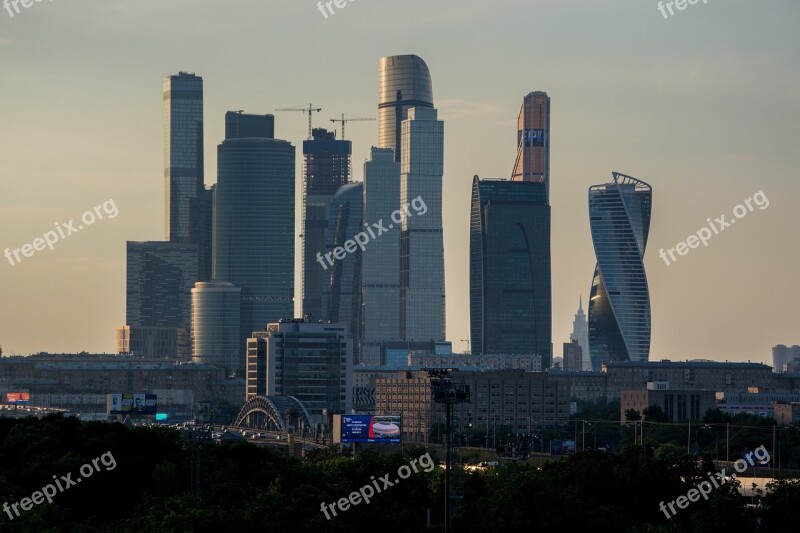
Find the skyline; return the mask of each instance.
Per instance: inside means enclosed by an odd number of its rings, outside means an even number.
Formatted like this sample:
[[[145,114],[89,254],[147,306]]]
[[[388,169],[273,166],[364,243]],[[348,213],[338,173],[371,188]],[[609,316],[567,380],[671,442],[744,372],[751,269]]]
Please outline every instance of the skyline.
[[[648,253],[644,256],[653,312],[652,360],[696,358],[770,362],[772,345],[800,343],[795,310],[800,291],[791,267],[800,261],[800,247],[791,237],[798,224],[787,199],[798,198],[800,187],[792,178],[800,142],[796,71],[785,71],[799,38],[777,32],[767,46],[745,24],[789,25],[799,12],[797,6],[752,7],[743,2],[707,6],[664,21],[653,6],[595,8],[578,20],[573,42],[542,30],[558,44],[553,56],[532,58],[524,75],[509,66],[527,56],[501,42],[493,49],[504,61],[481,54],[481,45],[457,36],[473,25],[484,26],[472,14],[448,11],[451,21],[434,5],[411,50],[399,24],[361,50],[341,27],[361,24],[375,14],[376,5],[354,4],[326,20],[310,9],[253,7],[272,14],[277,26],[291,19],[311,29],[310,42],[288,58],[270,58],[269,74],[248,73],[248,58],[224,64],[208,46],[189,53],[210,24],[206,2],[198,1],[198,21],[176,31],[191,34],[183,50],[170,50],[154,59],[145,54],[128,67],[126,58],[140,54],[127,48],[106,77],[92,78],[115,55],[98,49],[81,52],[102,29],[87,21],[88,33],[45,51],[40,38],[55,20],[85,12],[47,3],[2,22],[0,52],[6,65],[0,77],[9,91],[0,111],[14,127],[1,130],[3,179],[0,189],[0,250],[17,248],[108,198],[113,198],[121,214],[13,266],[3,259],[0,268],[0,293],[7,304],[0,313],[0,343],[5,353],[114,351],[114,328],[125,322],[125,241],[163,240],[163,158],[160,81],[182,70],[196,73],[205,81],[205,185],[216,183],[216,145],[221,143],[224,112],[244,108],[250,113],[275,113],[276,137],[290,141],[296,149],[296,184],[301,181],[299,144],[307,135],[304,117],[273,111],[305,99],[324,109],[314,117],[314,127],[330,127],[329,119],[340,113],[377,117],[377,66],[381,56],[416,53],[430,66],[439,117],[445,122],[444,221],[448,337],[461,352],[469,335],[468,296],[469,200],[472,175],[509,178],[516,147],[516,121],[519,98],[532,91],[546,91],[552,100],[551,204],[553,208],[553,342],[556,353],[569,336],[578,297],[588,298],[593,257],[585,191],[615,171],[639,177],[656,189]],[[657,254],[761,189],[772,202],[770,209],[721,235],[670,267]],[[347,127],[353,146],[353,179],[363,182],[362,161],[379,140],[375,123]],[[112,1],[93,13],[121,35],[104,37],[120,44],[133,37],[140,13],[124,23],[113,14],[130,7]],[[540,12],[516,2],[497,3],[506,20],[509,8],[542,16],[560,28],[577,15],[570,8],[539,1]],[[631,50],[605,27],[591,26],[592,14],[615,26],[639,20],[646,50]],[[145,3],[144,13],[160,13],[140,30],[160,42],[181,9]],[[337,39],[351,52],[328,64],[319,54],[319,39]],[[65,72],[61,54],[83,58]],[[331,83],[313,85],[304,69]],[[432,34],[431,28],[451,33],[452,42]],[[595,51],[580,47],[602,35]],[[558,63],[568,60],[578,70],[562,71]],[[295,316],[300,302],[299,283],[295,283]],[[604,59],[611,51],[621,55],[614,62]],[[494,13],[482,13],[490,27]],[[42,83],[55,75],[60,84]]]

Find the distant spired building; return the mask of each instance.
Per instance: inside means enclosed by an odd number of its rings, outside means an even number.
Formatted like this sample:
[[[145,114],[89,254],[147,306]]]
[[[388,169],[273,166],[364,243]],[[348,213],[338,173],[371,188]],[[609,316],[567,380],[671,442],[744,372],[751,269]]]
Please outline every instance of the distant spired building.
[[[573,330],[570,336],[570,341],[577,341],[581,349],[582,359],[580,370],[592,370],[591,358],[590,357],[589,348],[588,325],[584,311],[582,307],[582,299],[579,299],[579,308],[575,316],[573,323]]]
[[[381,58],[379,65],[379,116],[378,120],[379,138],[379,147],[393,149],[395,162],[400,162],[402,157],[401,138],[401,123],[407,118],[409,109],[413,107],[433,107],[432,85],[430,73],[427,64],[419,57],[415,55],[400,55]]]
[[[551,337],[552,319],[550,253],[550,207],[547,203],[545,183],[532,181],[482,180],[475,176],[472,191],[470,235],[470,316],[472,352],[476,354],[534,354],[542,356],[542,369],[551,367]]]
[[[226,114],[226,138],[218,147],[218,179],[215,203],[215,237],[213,272],[215,281],[231,283],[241,289],[241,318],[239,332],[240,362],[243,367],[247,340],[254,331],[260,331],[269,323],[294,315],[295,178],[295,148],[287,141],[265,136],[272,133],[273,115],[245,115],[239,118],[246,120],[247,128],[234,128],[233,111]]]
[[[589,187],[590,228],[597,262],[592,283],[589,306],[589,344],[593,369],[597,371],[606,361],[625,361],[646,362],[649,356],[651,329],[651,314],[649,292],[643,261],[649,231],[652,203],[652,187],[643,181],[614,172],[612,182]]]
[[[530,93],[524,97],[518,118],[517,154],[511,179],[515,181],[530,181],[544,183],[549,205],[550,141],[550,98],[545,92],[538,91]]]
[[[303,277],[302,281],[303,301],[303,315],[310,315],[313,320],[323,319],[323,304],[322,297],[324,284],[327,272],[317,260],[317,254],[326,254],[326,234],[328,226],[328,208],[338,189],[350,181],[350,157],[352,150],[352,141],[336,140],[334,133],[321,128],[313,128],[312,139],[303,142],[303,151],[305,158],[305,166],[303,208]]]

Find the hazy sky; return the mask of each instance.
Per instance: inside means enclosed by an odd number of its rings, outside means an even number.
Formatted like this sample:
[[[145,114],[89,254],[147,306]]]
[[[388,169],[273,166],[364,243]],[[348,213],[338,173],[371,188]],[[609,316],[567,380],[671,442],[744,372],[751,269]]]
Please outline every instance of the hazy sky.
[[[552,98],[551,190],[554,354],[561,355],[580,296],[587,300],[595,261],[588,224],[587,187],[607,180],[617,170],[652,184],[654,208],[645,263],[651,294],[653,324],[651,358],[770,361],[771,345],[800,343],[798,304],[800,165],[800,3],[796,0],[711,0],[692,5],[665,20],[653,0],[507,0],[447,2],[440,0],[354,0],[325,20],[313,0],[57,0],[34,3],[13,16],[0,9],[0,250],[17,248],[111,198],[119,213],[114,219],[104,218],[13,266],[0,257],[0,343],[6,353],[114,351],[114,328],[125,322],[125,240],[164,240],[162,78],[183,69],[204,77],[206,184],[216,182],[216,147],[223,137],[225,111],[241,109],[258,114],[310,102],[324,109],[313,117],[316,126],[339,128],[328,120],[342,113],[377,118],[377,69],[380,56],[413,53],[425,59],[432,73],[435,105],[445,123],[444,225],[448,337],[460,351],[469,335],[468,240],[471,177],[509,177],[515,157],[517,113],[523,96],[532,90],[546,90]],[[729,221],[735,206],[762,190],[770,207],[756,210],[668,267],[658,256],[659,248],[671,248],[724,213]],[[355,179],[362,180],[364,159],[377,140],[377,122],[349,123]],[[306,117],[300,113],[276,113],[276,135],[298,146],[298,191]]]

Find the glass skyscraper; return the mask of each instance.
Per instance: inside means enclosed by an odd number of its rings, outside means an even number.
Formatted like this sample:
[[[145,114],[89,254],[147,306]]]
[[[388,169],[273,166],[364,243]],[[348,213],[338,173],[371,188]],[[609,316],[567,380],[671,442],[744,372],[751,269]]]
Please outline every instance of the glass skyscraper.
[[[243,359],[241,349],[239,345],[241,289],[229,283],[221,282],[197,282],[191,292],[192,304],[191,323],[192,360],[197,363],[212,364],[226,368],[229,372],[241,370]]]
[[[517,155],[511,180],[515,181],[525,181],[544,182],[549,204],[550,136],[550,98],[545,92],[535,91],[525,96],[518,117]]]
[[[215,248],[213,268],[214,281],[230,282],[241,289],[240,353],[244,356],[247,339],[253,331],[262,331],[267,323],[293,316],[294,305],[295,187],[295,148],[287,141],[264,137],[236,137],[236,132],[228,131],[228,136],[218,147],[218,179],[215,202]],[[271,115],[261,115],[266,129],[273,119]],[[252,115],[248,120],[257,122],[257,115]]]
[[[400,337],[408,341],[443,341],[445,337],[445,290],[442,209],[442,193],[444,126],[435,109],[423,107],[413,107],[407,111],[407,119],[402,122],[401,143],[402,147],[399,209],[403,209],[400,244]],[[404,208],[412,204],[426,207],[420,210]]]
[[[362,269],[361,356],[364,363],[370,365],[382,364],[382,348],[387,341],[400,340],[399,314],[400,310],[400,229],[394,227],[370,241],[362,253]],[[387,229],[392,212],[398,208],[400,193],[400,164],[394,160],[393,149],[371,147],[371,159],[364,164],[364,224],[368,227],[382,222]]]
[[[350,157],[352,150],[352,141],[336,140],[334,133],[321,128],[313,128],[312,139],[303,142],[303,152],[305,157],[303,235],[303,314],[311,315],[312,319],[321,319],[323,315],[323,304],[322,297],[325,275],[323,267],[317,262],[316,254],[320,252],[325,253],[326,233],[328,226],[328,206],[339,188],[350,181]]]
[[[542,356],[542,369],[551,366],[551,341],[552,317],[550,251],[550,212],[544,183],[531,181],[483,180],[475,175],[472,190],[470,233],[470,307],[471,351],[476,354],[536,354]]]
[[[316,267],[323,271],[322,298],[322,319],[344,324],[354,342],[360,337],[361,283],[361,270],[362,262],[361,251],[358,247],[355,252],[349,253],[341,260],[335,260],[333,265],[326,265],[327,271],[314,259]],[[328,211],[328,220],[325,244],[322,255],[344,245],[346,241],[364,229],[362,225],[363,209],[363,183],[352,183],[340,187],[330,204]],[[354,345],[354,361],[359,364],[360,358]]]
[[[190,327],[191,289],[198,277],[197,245],[166,242],[141,242],[127,241],[126,325],[134,327],[154,327],[181,328],[188,331]]]
[[[425,62],[419,57],[415,55],[384,56],[379,63],[379,115],[378,119],[379,139],[378,147],[393,149],[395,161],[400,162],[402,157],[401,138],[401,123],[407,118],[408,110],[412,107],[433,107],[432,84],[429,70]]]
[[[166,239],[172,242],[190,242],[192,235],[190,223],[192,204],[204,191],[203,136],[203,81],[201,77],[181,71],[178,75],[166,77],[163,83],[164,125],[165,200],[166,212]]]
[[[595,371],[600,370],[602,363],[609,361],[629,361],[646,362],[649,356],[651,327],[651,314],[649,292],[643,261],[649,231],[652,203],[652,188],[646,183],[635,178],[614,172],[612,182],[589,187],[590,228],[597,262],[591,288],[588,315],[589,343],[592,366]]]

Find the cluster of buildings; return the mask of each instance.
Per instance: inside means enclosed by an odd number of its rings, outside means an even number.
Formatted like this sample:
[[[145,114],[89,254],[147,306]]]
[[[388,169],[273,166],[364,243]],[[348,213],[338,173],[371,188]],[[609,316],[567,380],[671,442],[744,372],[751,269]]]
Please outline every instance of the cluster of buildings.
[[[564,424],[574,400],[663,403],[676,420],[688,419],[720,399],[717,394],[745,394],[756,389],[790,395],[800,392],[791,372],[800,370],[800,346],[774,348],[775,368],[788,374],[774,377],[769,367],[747,363],[649,363],[651,321],[649,291],[643,263],[652,210],[652,188],[642,180],[613,171],[611,180],[588,190],[590,228],[596,259],[586,314],[580,301],[569,342],[563,344],[563,361],[554,365],[552,322],[550,169],[550,96],[541,90],[524,95],[518,117],[516,157],[510,177],[497,179],[474,176],[471,187],[469,274],[471,354],[454,354],[445,332],[445,281],[442,208],[444,125],[436,110],[430,71],[420,56],[384,56],[379,63],[378,139],[363,167],[363,181],[355,181],[351,169],[352,142],[347,140],[335,132],[312,127],[313,107],[286,109],[308,113],[309,132],[301,147],[304,158],[302,191],[295,191],[295,144],[275,137],[275,115],[230,111],[225,114],[225,137],[217,146],[217,184],[205,186],[203,78],[184,72],[163,79],[165,216],[165,240],[127,243],[126,324],[116,329],[116,356],[38,356],[24,362],[4,360],[6,387],[27,388],[41,394],[99,394],[137,390],[185,390],[188,404],[241,403],[259,398],[293,397],[313,423],[324,424],[330,414],[358,411],[403,415],[406,438],[425,442],[441,407],[432,403],[429,368],[453,368],[452,379],[470,386],[471,397],[454,414],[465,425],[496,424],[522,431],[534,424]],[[295,243],[301,237],[302,317],[295,319]],[[295,195],[302,194],[302,228],[295,228]]]

